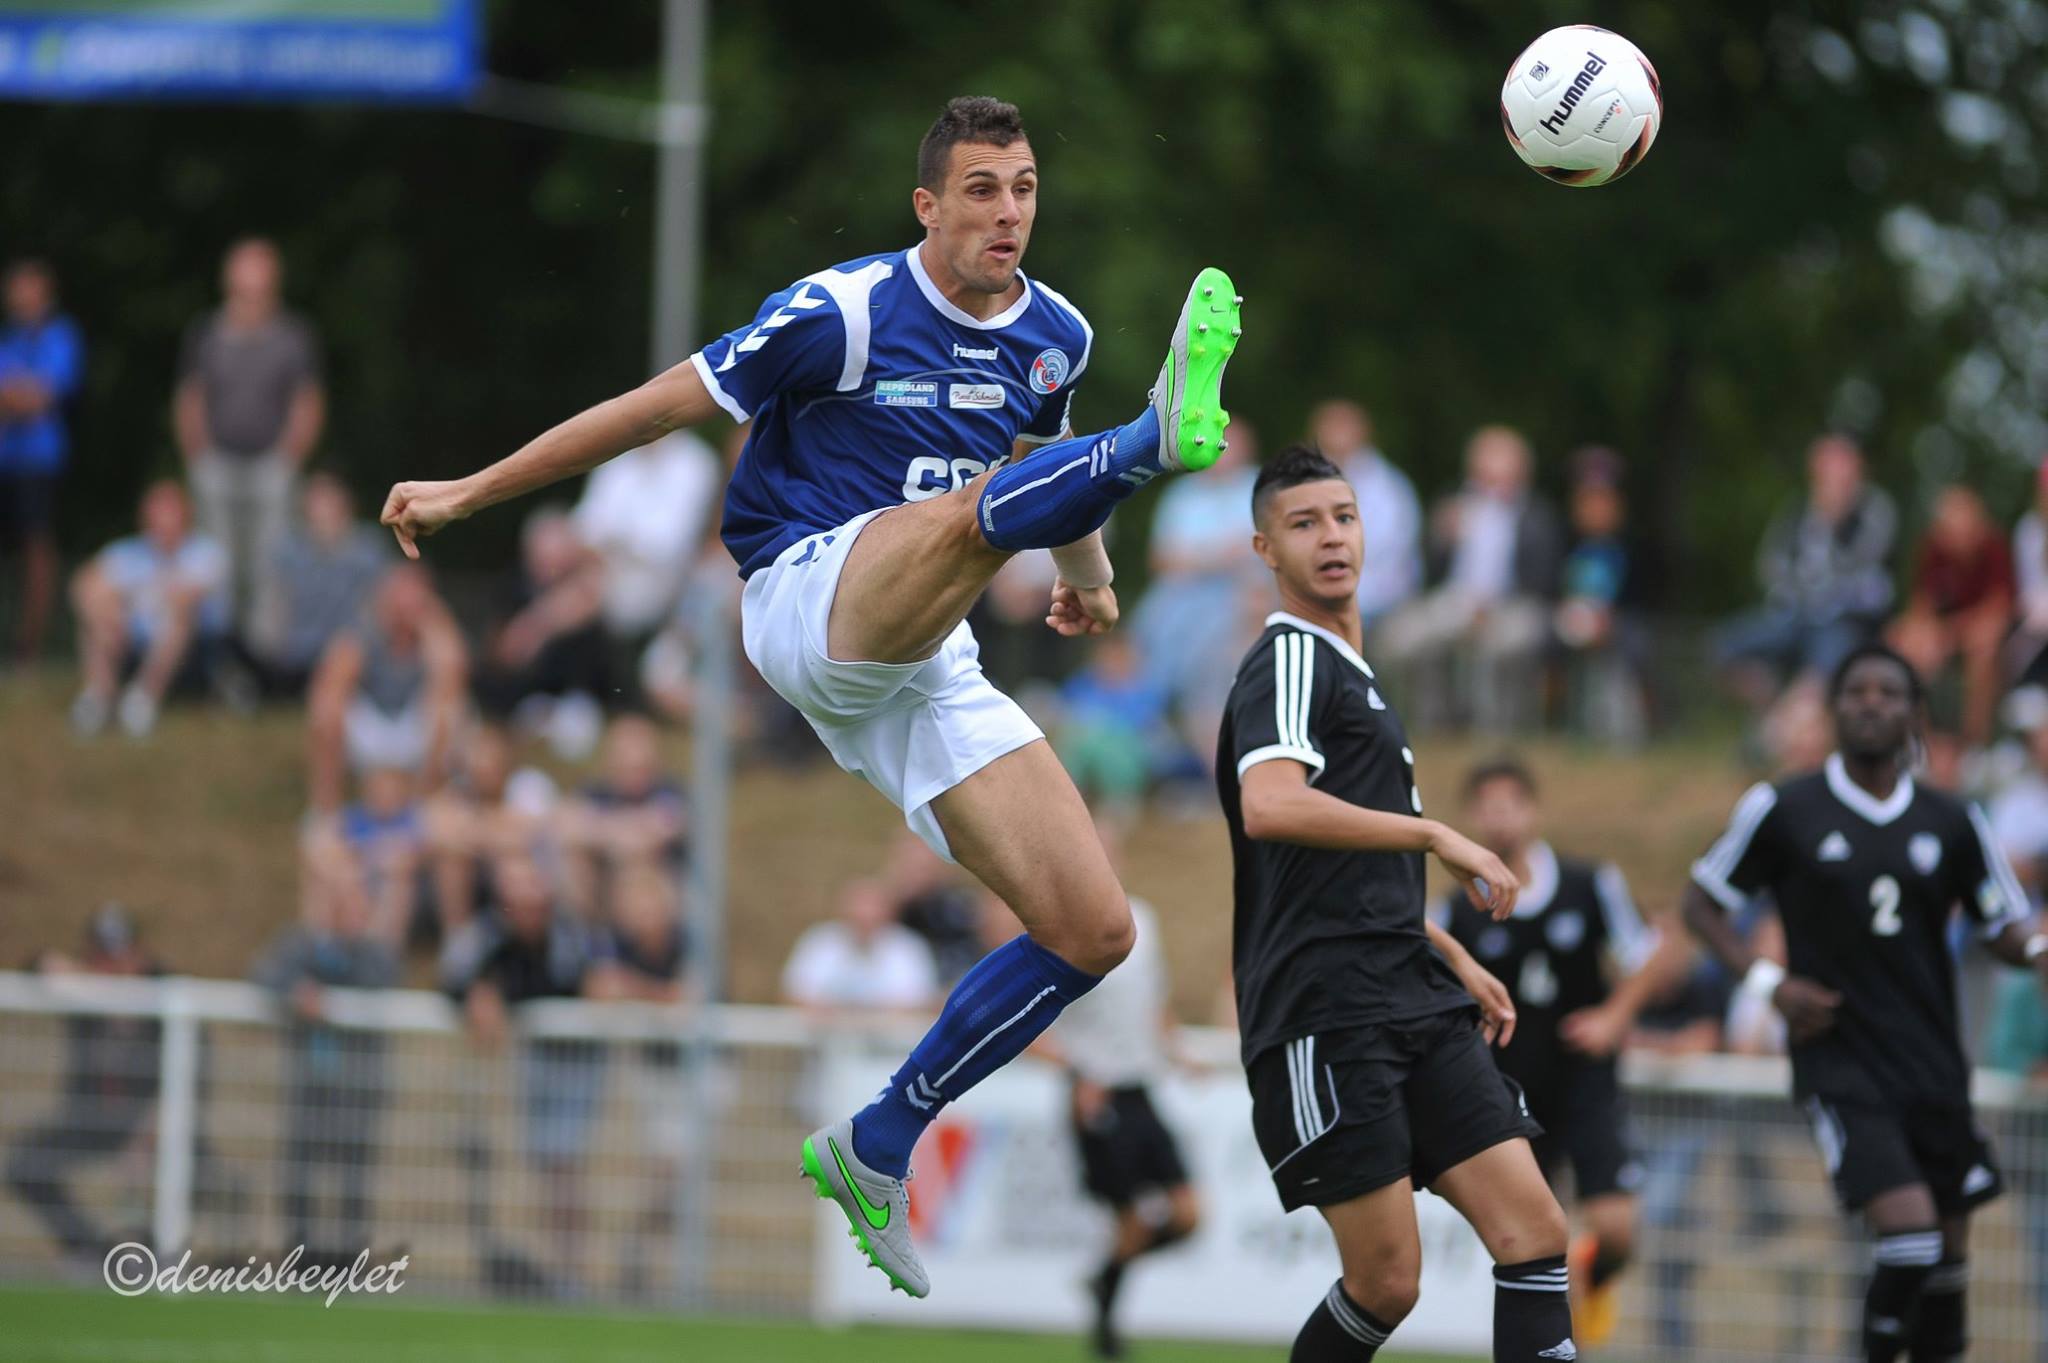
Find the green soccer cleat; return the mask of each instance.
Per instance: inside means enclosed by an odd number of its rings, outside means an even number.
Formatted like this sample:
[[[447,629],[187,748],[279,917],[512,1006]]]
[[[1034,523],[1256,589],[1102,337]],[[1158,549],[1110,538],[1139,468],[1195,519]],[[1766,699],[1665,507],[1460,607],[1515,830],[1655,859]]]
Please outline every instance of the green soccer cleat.
[[[873,1171],[859,1161],[854,1148],[852,1119],[848,1118],[816,1132],[803,1143],[802,1174],[813,1182],[818,1198],[836,1201],[850,1222],[849,1233],[868,1260],[888,1278],[892,1288],[918,1299],[929,1295],[929,1279],[911,1240],[906,1181]]]
[[[1198,273],[1181,312],[1166,359],[1150,398],[1160,429],[1160,463],[1163,469],[1191,471],[1208,468],[1224,448],[1223,432],[1230,418],[1221,403],[1221,378],[1241,336],[1240,313],[1242,302],[1227,274],[1211,266]]]

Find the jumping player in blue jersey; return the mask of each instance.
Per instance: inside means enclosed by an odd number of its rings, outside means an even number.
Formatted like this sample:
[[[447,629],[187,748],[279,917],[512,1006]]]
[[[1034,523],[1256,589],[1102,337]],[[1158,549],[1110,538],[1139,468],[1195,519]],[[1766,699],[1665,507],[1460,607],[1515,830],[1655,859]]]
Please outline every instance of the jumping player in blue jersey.
[[[458,481],[398,483],[381,514],[408,554],[440,527],[723,413],[754,425],[726,498],[722,534],[746,581],[741,610],[745,650],[763,677],[807,718],[840,765],[884,791],[928,845],[964,866],[1009,904],[1028,930],[979,962],[955,988],[938,1020],[870,1106],[814,1134],[802,1147],[803,1171],[845,1211],[858,1244],[894,1286],[921,1298],[930,1287],[910,1237],[904,1181],[913,1144],[941,1109],[1016,1055],[1132,948],[1132,914],[1080,797],[1036,726],[984,677],[965,615],[1004,561],[1022,549],[1051,548],[1058,572],[1046,622],[1064,636],[1103,633],[1119,614],[1099,530],[1117,504],[1158,473],[1206,468],[1222,445],[1221,375],[1237,341],[1239,300],[1223,272],[1205,268],[1190,289],[1149,403],[1125,426],[1074,439],[1068,421],[1072,395],[1090,360],[1093,332],[1072,303],[1019,270],[1037,213],[1038,168],[1016,108],[989,98],[957,98],[922,139],[912,206],[926,234],[918,245],[821,270],[770,296],[752,321],[630,392],[574,416],[501,461]]]

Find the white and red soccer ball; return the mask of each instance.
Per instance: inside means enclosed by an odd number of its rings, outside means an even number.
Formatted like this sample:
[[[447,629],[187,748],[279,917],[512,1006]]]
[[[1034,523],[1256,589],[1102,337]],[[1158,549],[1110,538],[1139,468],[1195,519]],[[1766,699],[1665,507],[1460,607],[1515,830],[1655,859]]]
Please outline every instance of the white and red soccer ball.
[[[1662,103],[1658,77],[1650,62],[1635,45],[1616,33],[1587,24],[1552,29],[1535,40],[1513,63],[1501,88],[1501,117],[1508,140],[1524,162],[1549,179],[1571,186],[1589,187],[1614,182],[1644,159],[1661,125]]]

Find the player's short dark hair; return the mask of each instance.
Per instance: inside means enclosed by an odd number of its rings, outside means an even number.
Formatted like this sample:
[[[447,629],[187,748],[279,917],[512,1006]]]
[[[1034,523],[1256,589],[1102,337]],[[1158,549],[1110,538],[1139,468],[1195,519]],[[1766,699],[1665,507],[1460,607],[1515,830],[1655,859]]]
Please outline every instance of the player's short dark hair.
[[[1028,137],[1016,106],[989,96],[961,96],[951,99],[922,138],[918,154],[918,184],[936,193],[941,189],[949,169],[951,149],[959,143],[982,143],[1004,148]]]
[[[1330,480],[1345,481],[1343,472],[1312,443],[1295,443],[1284,447],[1262,466],[1253,485],[1251,503],[1253,520],[1258,521],[1272,494],[1306,483]]]
[[[1520,759],[1510,755],[1500,755],[1476,764],[1467,771],[1462,784],[1462,798],[1469,803],[1485,787],[1497,781],[1506,780],[1518,785],[1525,796],[1533,800],[1537,794],[1537,784],[1532,772]]]
[[[1923,681],[1914,665],[1898,651],[1882,641],[1873,640],[1856,646],[1839,663],[1831,676],[1827,694],[1831,705],[1840,699],[1850,673],[1858,663],[1875,659],[1889,662],[1898,668],[1907,678],[1909,697],[1916,706],[1924,699]]]

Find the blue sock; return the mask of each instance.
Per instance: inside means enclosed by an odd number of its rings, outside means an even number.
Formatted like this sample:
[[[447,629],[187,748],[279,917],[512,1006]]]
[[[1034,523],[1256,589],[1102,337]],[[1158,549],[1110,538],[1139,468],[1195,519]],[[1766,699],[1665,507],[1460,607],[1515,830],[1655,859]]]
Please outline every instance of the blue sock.
[[[1078,970],[1023,934],[984,956],[955,986],[938,1019],[877,1099],[853,1118],[856,1155],[872,1169],[901,1179],[907,1172],[911,1149],[942,1108],[1022,1052],[1072,1002],[1091,990],[1101,978]]]
[[[1116,505],[1160,472],[1160,434],[1156,415],[1149,406],[1137,419],[1110,432],[1053,443],[1022,461],[1014,461],[998,469],[985,486],[978,509],[985,538],[995,548],[1014,551],[1062,546],[1078,541],[1102,525]]]

